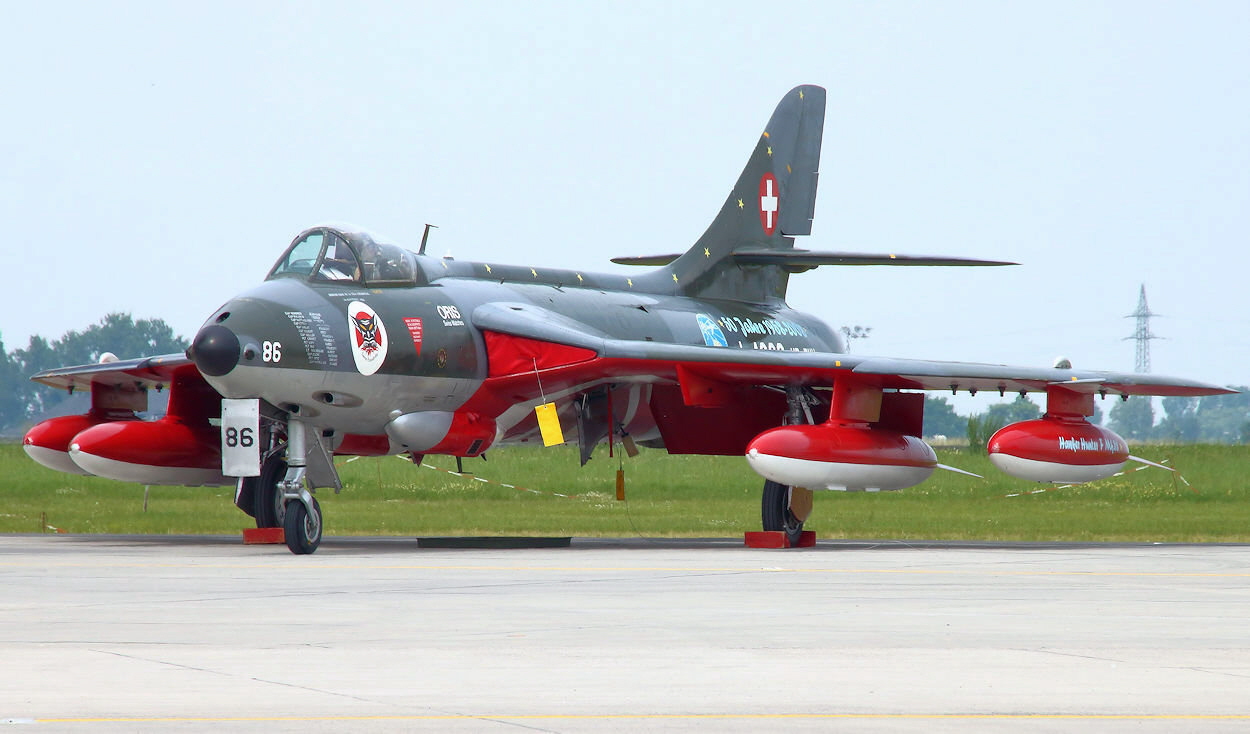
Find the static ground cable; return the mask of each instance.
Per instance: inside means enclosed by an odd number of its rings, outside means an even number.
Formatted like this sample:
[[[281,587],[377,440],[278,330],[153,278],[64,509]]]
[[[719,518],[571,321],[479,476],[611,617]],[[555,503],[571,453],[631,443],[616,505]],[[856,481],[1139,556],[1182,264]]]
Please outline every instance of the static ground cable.
[[[1059,486],[1043,488],[1026,492],[1019,492],[1002,495],[1001,498],[1008,498],[1040,494],[1049,491],[1054,491],[1073,488],[1074,487],[1084,485],[1064,484]],[[1132,472],[1139,472],[1153,467],[1148,464],[1126,471],[1120,471],[1107,478],[1112,478],[1124,476]],[[1181,474],[1173,469],[1173,476],[1196,493],[1197,491]],[[1160,463],[1168,463],[1169,459],[1165,459]]]
[[[468,473],[460,472],[431,465],[423,462],[420,467],[429,469],[449,474],[453,476],[470,479],[479,482],[535,494],[553,496],[570,499],[582,498],[589,495],[573,495],[533,489],[488,479]]]

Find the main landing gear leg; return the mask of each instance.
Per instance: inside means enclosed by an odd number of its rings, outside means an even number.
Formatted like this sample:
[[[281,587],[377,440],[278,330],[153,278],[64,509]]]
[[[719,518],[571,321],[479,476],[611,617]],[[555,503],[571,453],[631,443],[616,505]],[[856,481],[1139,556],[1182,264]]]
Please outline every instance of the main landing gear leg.
[[[762,529],[766,531],[783,531],[791,547],[799,547],[805,521],[811,514],[813,503],[813,492],[805,488],[788,486],[769,480],[764,483],[761,508]],[[820,402],[808,388],[789,385],[786,389],[787,412],[782,422],[787,425],[814,423],[810,408]]]
[[[791,547],[799,546],[805,521],[810,514],[812,506],[812,491],[802,488],[796,488],[766,480],[763,491],[761,510],[762,526],[765,531],[783,531]]]
[[[280,485],[288,470],[287,463],[283,457],[275,453],[264,461],[260,476],[244,478],[245,488],[250,489],[252,501],[252,512],[258,528],[266,528],[283,527],[283,520],[285,512],[285,500]]]
[[[276,426],[263,426],[261,440],[261,470],[258,476],[240,478],[236,495],[236,505],[255,520],[256,528],[282,528],[285,511],[285,501],[280,484],[286,476],[288,466],[284,456],[285,449]]]
[[[306,460],[306,425],[292,412],[287,425],[287,469],[284,479],[277,484],[285,509],[282,521],[287,546],[294,554],[311,554],[318,548],[322,537],[322,516],[319,504],[305,486]]]

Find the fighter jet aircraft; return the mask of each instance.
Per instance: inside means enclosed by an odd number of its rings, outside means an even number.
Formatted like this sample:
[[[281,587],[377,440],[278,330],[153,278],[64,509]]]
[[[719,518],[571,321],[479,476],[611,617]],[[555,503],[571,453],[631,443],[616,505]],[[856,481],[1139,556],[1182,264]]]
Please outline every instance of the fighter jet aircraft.
[[[210,315],[186,353],[49,370],[32,378],[55,388],[92,391],[89,413],[42,421],[24,437],[29,456],[50,468],[149,484],[236,485],[236,504],[262,527],[283,527],[291,551],[310,554],[319,546],[322,524],[315,489],[341,487],[330,455],[438,454],[476,458],[495,445],[553,443],[575,435],[584,461],[598,443],[624,440],[677,453],[741,455],[763,479],[762,524],[796,541],[811,507],[812,490],[898,490],[924,481],[938,466],[935,453],[921,438],[924,390],[1046,393],[1044,417],[1007,426],[990,440],[989,451],[996,467],[1015,477],[1045,482],[1084,482],[1112,475],[1130,458],[1123,438],[1088,422],[1097,395],[1195,396],[1231,392],[1217,386],[1154,375],[897,359],[848,354],[834,329],[785,303],[789,275],[826,265],[981,266],[1009,264],[959,258],[817,251],[795,248],[795,238],[811,234],[825,107],[825,89],[800,85],[785,95],[750,153],[746,166],[704,235],[682,254],[619,258],[618,263],[653,266],[634,276],[437,258],[354,228],[317,225],[297,235],[260,285],[232,298]],[[168,413],[156,422],[137,419],[150,389],[170,391]]]

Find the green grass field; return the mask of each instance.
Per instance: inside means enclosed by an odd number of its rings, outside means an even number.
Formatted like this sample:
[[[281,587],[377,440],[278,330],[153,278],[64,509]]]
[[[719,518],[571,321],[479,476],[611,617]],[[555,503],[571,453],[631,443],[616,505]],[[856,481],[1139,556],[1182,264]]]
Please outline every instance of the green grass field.
[[[608,459],[605,449],[579,470],[574,448],[492,450],[487,461],[467,460],[464,467],[481,478],[537,490],[529,492],[420,467],[398,457],[338,459],[346,489],[341,495],[319,491],[329,535],[506,535],[652,537],[735,537],[758,528],[761,481],[740,457],[671,456],[655,450],[624,460],[627,502],[615,500],[615,478],[620,459]],[[1134,471],[1095,484],[1010,497],[1046,487],[1009,478],[993,469],[986,458],[951,449],[939,450],[939,461],[987,476],[985,481],[941,471],[920,487],[884,494],[819,492],[808,527],[822,538],[1237,542],[1250,542],[1250,449],[1243,446],[1188,445],[1135,447],[1135,454],[1176,467],[1184,478],[1156,468]],[[251,520],[232,505],[233,488],[151,487],[146,512],[143,486],[51,472],[30,461],[18,445],[0,445],[0,533],[40,532],[42,522],[69,533],[213,534],[238,533]],[[454,470],[454,459],[431,457],[429,464]]]

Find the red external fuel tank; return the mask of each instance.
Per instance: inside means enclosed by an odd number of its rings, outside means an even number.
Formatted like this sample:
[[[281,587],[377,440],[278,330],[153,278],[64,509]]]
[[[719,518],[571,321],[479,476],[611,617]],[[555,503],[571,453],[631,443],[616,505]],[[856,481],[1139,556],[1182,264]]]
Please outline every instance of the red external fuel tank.
[[[1014,477],[1033,481],[1055,483],[1084,483],[1108,477],[1120,471],[1129,457],[1127,444],[1120,436],[1105,428],[1091,424],[1080,416],[1047,416],[1038,419],[1011,424],[1001,429],[992,436],[987,445],[990,461],[1000,470]]]

